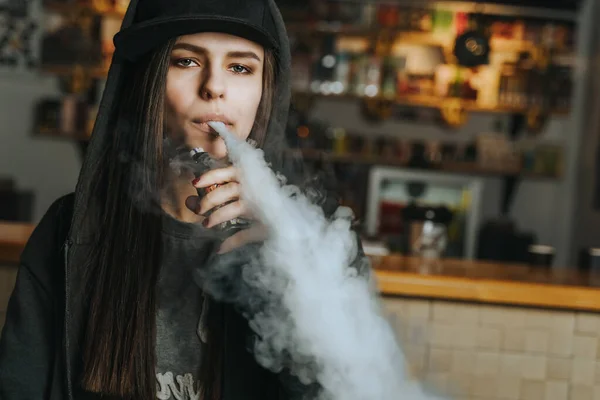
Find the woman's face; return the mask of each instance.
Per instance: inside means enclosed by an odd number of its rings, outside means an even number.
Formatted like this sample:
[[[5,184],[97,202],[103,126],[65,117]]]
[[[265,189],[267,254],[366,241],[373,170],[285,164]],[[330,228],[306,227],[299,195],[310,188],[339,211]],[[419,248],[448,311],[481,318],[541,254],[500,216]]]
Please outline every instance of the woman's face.
[[[237,137],[245,140],[251,132],[262,95],[263,77],[264,50],[261,45],[239,37],[227,34],[210,32],[193,34],[179,37],[172,50],[167,77],[166,92],[166,114],[167,134],[179,144],[185,144],[188,148],[202,147],[214,157],[220,158],[226,156],[226,148],[224,142],[206,122],[213,121],[223,121]]]

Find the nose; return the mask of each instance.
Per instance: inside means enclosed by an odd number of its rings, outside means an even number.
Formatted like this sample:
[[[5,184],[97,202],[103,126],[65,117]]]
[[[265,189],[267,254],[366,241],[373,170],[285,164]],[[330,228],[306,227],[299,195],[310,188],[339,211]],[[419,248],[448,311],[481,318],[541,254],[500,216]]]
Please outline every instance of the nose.
[[[226,80],[224,72],[215,67],[212,65],[202,71],[204,72],[202,81],[200,87],[200,97],[207,101],[225,97],[226,89]]]

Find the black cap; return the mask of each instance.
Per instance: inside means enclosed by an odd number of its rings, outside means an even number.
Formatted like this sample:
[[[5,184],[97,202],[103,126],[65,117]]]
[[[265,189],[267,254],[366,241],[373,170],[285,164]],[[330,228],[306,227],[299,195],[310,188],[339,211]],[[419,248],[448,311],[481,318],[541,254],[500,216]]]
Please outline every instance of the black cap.
[[[117,33],[114,38],[116,56],[130,60],[134,60],[164,42],[174,37],[201,32],[218,32],[236,35],[258,43],[268,48],[277,49],[278,45],[275,23],[267,0],[139,0],[137,7],[133,24]]]

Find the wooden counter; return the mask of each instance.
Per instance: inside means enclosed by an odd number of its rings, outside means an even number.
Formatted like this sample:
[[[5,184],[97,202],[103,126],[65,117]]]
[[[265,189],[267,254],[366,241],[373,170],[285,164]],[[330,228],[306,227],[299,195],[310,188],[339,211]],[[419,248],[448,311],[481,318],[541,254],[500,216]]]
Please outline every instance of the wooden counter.
[[[29,224],[6,222],[0,222],[0,264],[17,264],[21,253],[35,227],[33,224]]]
[[[398,295],[455,300],[578,310],[600,311],[600,278],[583,274],[571,269],[556,269],[532,268],[528,266],[445,259],[436,263],[399,255],[390,255],[382,257],[371,257],[382,295]],[[21,252],[34,228],[32,224],[0,223],[0,264],[17,264]]]
[[[600,277],[581,273],[571,268],[554,269],[536,268],[525,265],[506,264],[446,259],[436,262],[398,255],[390,255],[382,257],[372,257],[373,265],[376,271],[379,287],[383,295],[397,295],[490,303],[520,305],[547,308],[556,308],[574,310],[600,311]]]

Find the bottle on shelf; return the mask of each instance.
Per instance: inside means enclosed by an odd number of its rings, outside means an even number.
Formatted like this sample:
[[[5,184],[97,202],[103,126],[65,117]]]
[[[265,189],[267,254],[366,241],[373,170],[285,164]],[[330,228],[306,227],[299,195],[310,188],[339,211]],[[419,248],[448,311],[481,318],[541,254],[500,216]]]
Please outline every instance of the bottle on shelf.
[[[310,47],[305,42],[299,42],[295,47],[293,52],[294,56],[293,62],[291,65],[291,86],[294,91],[302,93],[308,92],[311,84],[311,67],[314,63]]]
[[[328,34],[323,37],[319,54],[313,65],[313,75],[311,83],[311,92],[327,95],[332,94],[332,87],[337,61],[337,57],[335,45],[336,41],[336,36],[332,34]]]
[[[365,87],[363,96],[370,97],[375,97],[380,95],[382,78],[382,57],[379,51],[376,42],[367,53],[365,65],[366,70],[365,75]]]
[[[339,36],[336,41],[336,51],[337,61],[335,69],[332,90],[334,94],[344,94],[354,92],[354,85],[355,87],[354,76],[357,71],[357,59],[364,50],[365,46],[365,40],[353,37],[349,37]]]
[[[383,63],[382,74],[382,83],[381,88],[383,97],[387,99],[396,99],[398,92],[397,93],[398,86],[398,72],[403,69],[402,59],[396,57],[390,54],[384,57]]]

